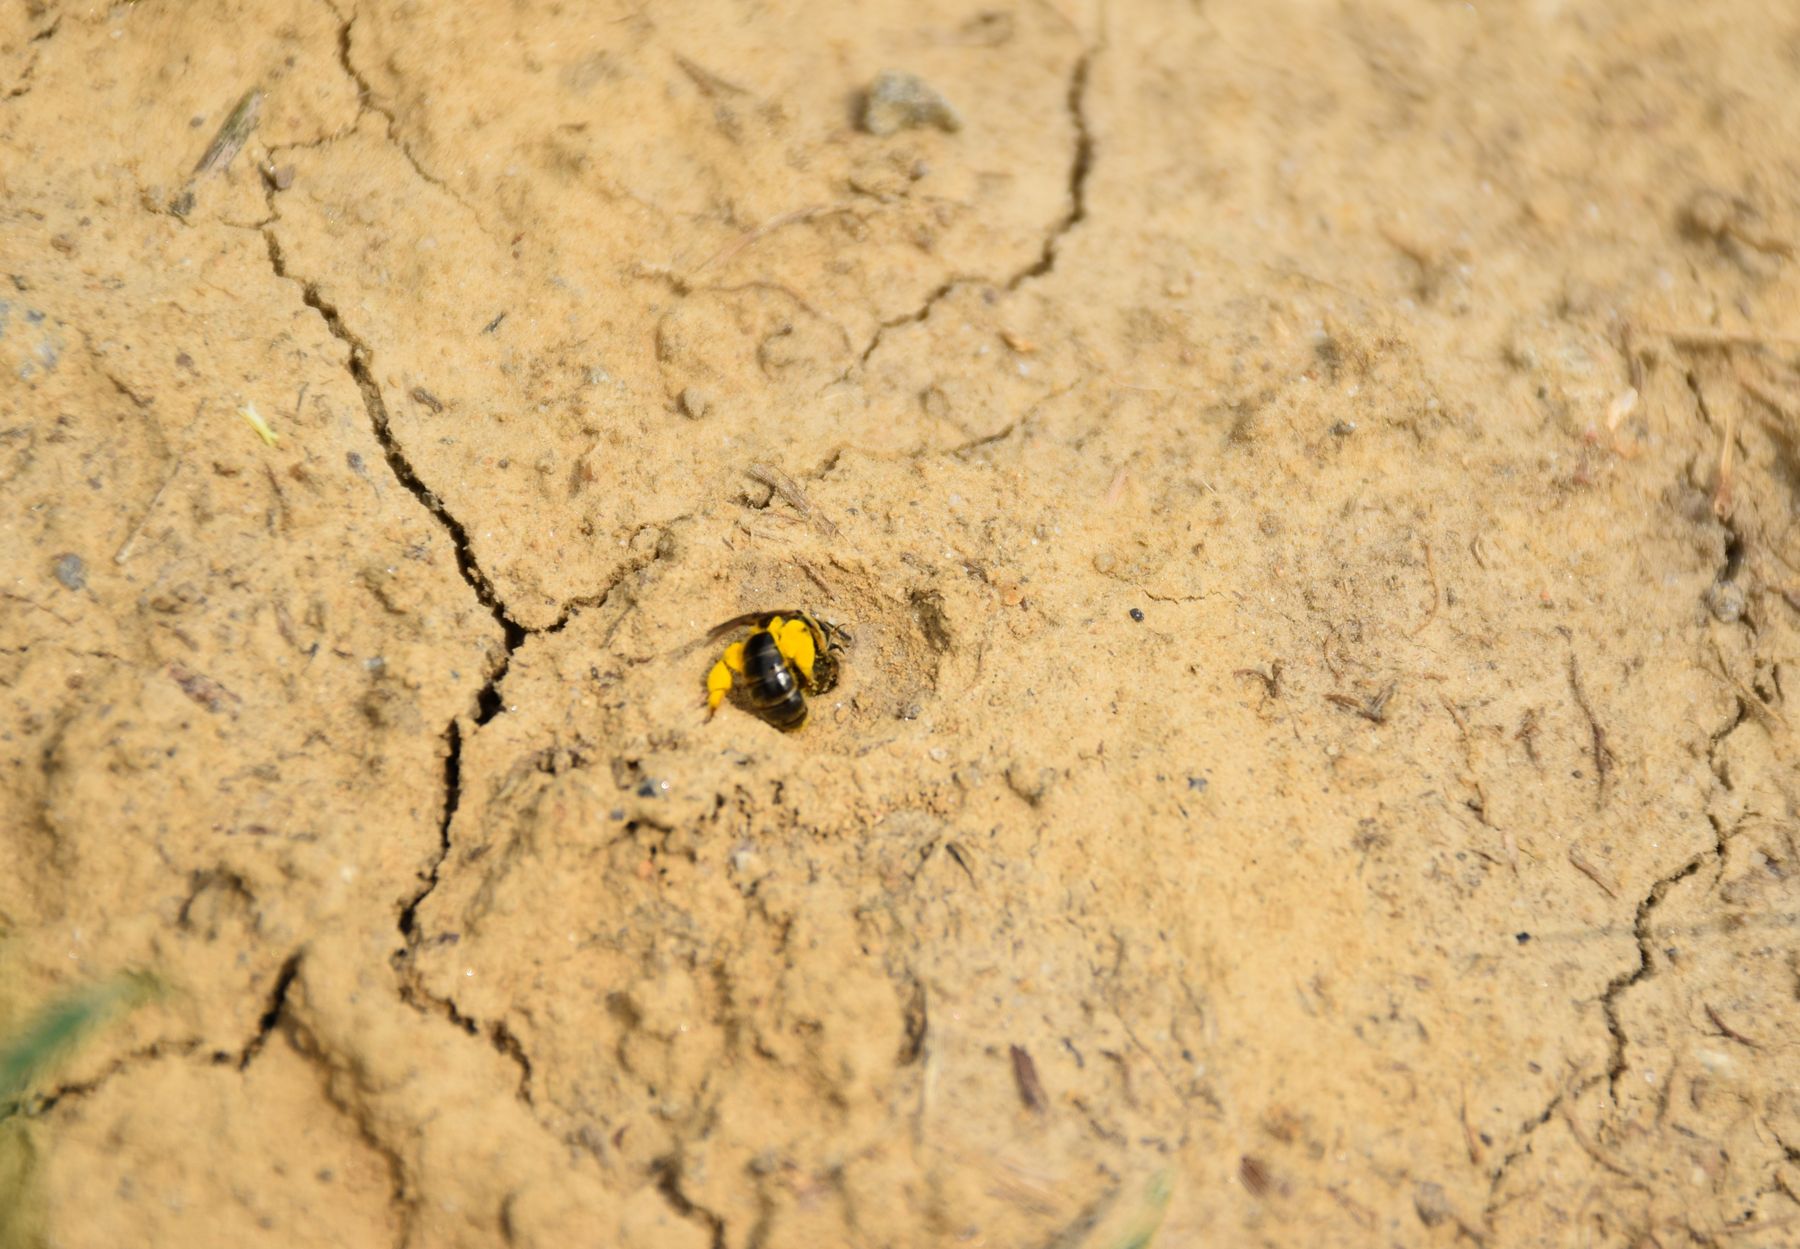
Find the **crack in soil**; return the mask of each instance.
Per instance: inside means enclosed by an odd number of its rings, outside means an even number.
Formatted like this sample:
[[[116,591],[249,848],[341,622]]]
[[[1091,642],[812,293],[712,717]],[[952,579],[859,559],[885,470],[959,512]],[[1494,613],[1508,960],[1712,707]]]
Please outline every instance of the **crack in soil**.
[[[422,987],[410,964],[419,944],[417,910],[439,884],[441,869],[451,850],[451,825],[461,804],[463,733],[459,720],[452,720],[445,733],[447,748],[444,771],[445,801],[439,824],[439,846],[421,886],[403,908],[397,924],[405,943],[394,955],[391,963],[400,982],[400,997],[420,1013],[439,1013],[470,1036],[482,1035],[480,1022],[462,1013],[451,998],[434,996]],[[496,1021],[487,1027],[487,1037],[498,1051],[508,1056],[520,1069],[519,1099],[531,1106],[532,1063],[521,1042],[502,1021]]]
[[[1555,1095],[1540,1114],[1524,1124],[1517,1145],[1506,1155],[1492,1177],[1484,1221],[1489,1221],[1498,1204],[1497,1193],[1513,1162],[1529,1153],[1530,1136],[1563,1108],[1566,1101],[1579,1096],[1604,1078],[1616,1105],[1619,1079],[1625,1073],[1628,1038],[1620,1016],[1620,1002],[1628,989],[1655,977],[1650,926],[1654,912],[1674,886],[1696,873],[1709,861],[1722,863],[1731,831],[1710,813],[1706,816],[1714,834],[1714,845],[1698,853],[1674,871],[1656,881],[1637,905],[1632,932],[1638,949],[1637,965],[1613,977],[1602,994],[1601,1003],[1611,1043],[1608,1067],[1604,1077],[1595,1076]],[[1720,786],[1729,791],[1734,787],[1718,754],[1726,740],[1751,717],[1741,695],[1731,718],[1711,735],[1707,762]],[[1570,1127],[1579,1145],[1607,1169],[1618,1169],[1596,1154],[1581,1139],[1571,1120]],[[1735,573],[1734,554],[1728,543],[1726,570],[1721,573],[1722,579]],[[1572,660],[1571,681],[1581,693]],[[1596,738],[1596,749],[1603,749],[1603,739]]]
[[[1611,1054],[1606,1075],[1609,1091],[1616,1103],[1618,1083],[1626,1068],[1625,1051],[1628,1039],[1619,1015],[1619,1001],[1628,989],[1651,978],[1654,974],[1649,926],[1652,914],[1672,887],[1695,873],[1710,858],[1718,854],[1715,847],[1698,853],[1676,871],[1657,880],[1636,907],[1633,930],[1638,952],[1637,965],[1622,972],[1611,980],[1602,994],[1601,1005],[1611,1041]]]
[[[345,324],[337,308],[324,299],[315,283],[290,274],[273,227],[261,230],[275,275],[299,285],[304,303],[320,315],[331,334],[349,348],[348,368],[362,395],[373,433],[395,478],[434,517],[450,538],[459,574],[501,628],[503,636],[502,651],[475,703],[475,724],[486,724],[501,708],[499,688],[515,651],[527,635],[524,627],[512,619],[474,554],[467,529],[421,478],[393,432],[383,394],[369,367],[373,352]]]
[[[127,1069],[155,1062],[167,1056],[187,1057],[201,1051],[202,1043],[197,1037],[174,1041],[159,1041],[117,1057],[101,1072],[89,1080],[65,1083],[46,1093],[12,1102],[0,1103],[0,1121],[16,1113],[29,1118],[40,1118],[61,1102],[89,1096]],[[272,1032],[280,1025],[285,1015],[287,995],[297,974],[304,952],[303,948],[294,951],[283,961],[269,996],[268,1005],[259,1017],[256,1029],[234,1056],[229,1050],[213,1049],[209,1056],[212,1064],[232,1063],[240,1073],[260,1054]]]
[[[167,1056],[190,1056],[201,1048],[198,1038],[171,1042],[159,1041],[120,1056],[92,1079],[62,1084],[48,1092],[24,1097],[18,1100],[0,1103],[0,1123],[15,1115],[28,1119],[40,1119],[62,1101],[87,1097],[127,1069],[156,1062]]]
[[[1729,833],[1714,816],[1707,816],[1715,834],[1713,846],[1696,854],[1681,867],[1654,882],[1635,910],[1633,932],[1638,951],[1638,963],[1610,980],[1600,1000],[1611,1044],[1608,1068],[1604,1077],[1594,1076],[1556,1094],[1541,1112],[1523,1125],[1517,1144],[1503,1159],[1493,1175],[1484,1220],[1490,1219],[1497,1206],[1496,1195],[1512,1163],[1529,1152],[1530,1137],[1562,1108],[1567,1099],[1578,1097],[1603,1077],[1616,1104],[1618,1083],[1627,1066],[1625,1051],[1629,1040],[1619,1014],[1621,998],[1629,989],[1654,977],[1650,925],[1652,914],[1675,885],[1693,875],[1710,860],[1722,862]],[[1709,765],[1723,789],[1733,788],[1717,754],[1726,739],[1750,717],[1741,697],[1732,719],[1710,736]]]
[[[725,1227],[723,1218],[714,1212],[696,1204],[682,1191],[681,1184],[683,1167],[679,1156],[672,1155],[654,1162],[652,1169],[658,1191],[673,1210],[684,1219],[700,1223],[710,1231],[710,1249],[725,1249]]]
[[[1086,185],[1095,160],[1095,141],[1086,116],[1086,97],[1092,63],[1103,45],[1097,45],[1083,53],[1074,66],[1065,103],[1077,136],[1069,177],[1069,209],[1046,237],[1038,260],[1012,277],[1006,284],[1007,291],[1015,291],[1027,281],[1052,272],[1061,240],[1069,231],[1087,218]]]
[[[345,324],[337,308],[323,298],[316,284],[290,274],[272,226],[262,231],[274,273],[300,287],[304,303],[320,315],[332,335],[349,347],[348,369],[362,394],[373,432],[395,479],[433,516],[451,539],[460,576],[502,629],[503,648],[475,702],[473,721],[478,728],[504,709],[499,691],[515,652],[529,632],[512,618],[474,555],[466,529],[417,473],[393,432],[384,398],[370,368],[372,352]],[[403,1000],[423,1011],[434,1007],[472,1036],[481,1034],[479,1025],[459,1012],[453,1002],[428,995],[406,973],[405,962],[417,946],[417,909],[438,883],[441,868],[450,851],[450,826],[461,800],[462,729],[455,718],[444,731],[448,742],[444,771],[445,801],[439,829],[439,846],[423,886],[403,907],[398,924],[408,943],[394,958]],[[490,1040],[521,1067],[520,1096],[529,1103],[530,1062],[517,1040],[499,1023],[490,1028]]]
[[[1493,1214],[1501,1204],[1498,1195],[1500,1188],[1514,1163],[1531,1152],[1531,1139],[1536,1132],[1557,1115],[1567,1101],[1578,1098],[1603,1077],[1592,1076],[1573,1085],[1559,1090],[1538,1114],[1525,1121],[1521,1126],[1517,1143],[1502,1159],[1490,1179],[1489,1196],[1481,1219],[1484,1225],[1491,1225]]]
[[[1099,43],[1083,52],[1073,67],[1065,103],[1077,137],[1068,180],[1068,209],[1047,233],[1038,258],[999,284],[1007,292],[1015,292],[1025,283],[1053,271],[1062,237],[1087,218],[1086,186],[1096,158],[1096,143],[1086,115],[1086,99],[1092,62],[1105,45]],[[925,321],[938,303],[963,286],[996,284],[984,277],[953,276],[932,291],[914,311],[880,323],[858,358],[858,366],[865,366],[889,330]]]
[[[1626,1066],[1625,1049],[1628,1040],[1619,1016],[1619,1002],[1626,990],[1654,976],[1649,927],[1651,914],[1674,885],[1694,874],[1708,861],[1723,863],[1729,830],[1723,827],[1715,816],[1708,814],[1707,818],[1713,830],[1714,845],[1698,853],[1674,872],[1656,881],[1637,907],[1634,923],[1634,932],[1639,954],[1638,966],[1612,978],[1602,997],[1602,1006],[1612,1044],[1607,1078],[1609,1090],[1616,1100],[1618,1081]],[[1729,791],[1732,787],[1728,775],[1718,757],[1720,749],[1733,732],[1747,720],[1748,714],[1744,701],[1739,697],[1732,720],[1712,734],[1707,762],[1720,786]]]
[[[397,115],[393,110],[377,102],[372,86],[362,72],[357,69],[351,56],[352,30],[358,16],[354,11],[346,18],[327,0],[327,7],[339,23],[336,46],[338,65],[356,86],[359,108],[374,112],[385,120],[387,139],[403,156],[419,178],[440,190],[453,199],[481,225],[481,216],[458,191],[426,169],[408,143],[400,136]]]
[[[397,925],[407,944],[396,956],[397,961],[409,957],[418,944],[417,912],[439,883],[442,867],[450,852],[452,824],[460,808],[463,784],[462,763],[465,739],[460,720],[454,718],[444,731],[446,747],[443,778],[444,794],[437,852],[427,870],[422,885],[403,905]],[[518,641],[508,643],[505,663],[495,672],[481,693],[473,723],[478,729],[502,709],[499,688],[509,666],[512,653],[526,636],[547,635],[563,632],[579,609],[605,604],[625,579],[662,556],[659,550],[622,568],[604,589],[595,594],[571,599],[553,623],[537,629],[521,629]],[[453,1004],[440,1002],[454,1011]],[[610,630],[605,640],[610,643]]]
[[[1557,1092],[1540,1113],[1524,1122],[1521,1126],[1518,1142],[1502,1159],[1490,1182],[1490,1200],[1486,1214],[1489,1218],[1496,1205],[1494,1197],[1514,1162],[1529,1152],[1532,1135],[1554,1116],[1570,1091],[1565,1089]]]
[[[506,1055],[520,1068],[521,1074],[517,1094],[518,1099],[529,1107],[534,1104],[531,1088],[533,1065],[520,1040],[507,1026],[503,1020],[497,1020],[490,1027],[488,1036],[498,1051]]]
[[[460,721],[454,719],[445,731],[447,747],[444,772],[445,802],[439,825],[439,847],[421,887],[404,906],[397,924],[406,944],[393,955],[392,966],[400,981],[400,998],[421,1013],[438,1013],[472,1037],[484,1034],[480,1022],[462,1013],[452,998],[436,996],[422,987],[410,963],[419,946],[418,909],[439,884],[442,867],[451,850],[451,827],[461,801],[463,734]],[[487,1026],[486,1034],[495,1049],[513,1061],[521,1070],[517,1095],[527,1106],[534,1104],[531,1089],[533,1065],[523,1045],[502,1019]]]
[[[439,848],[430,865],[422,886],[404,906],[399,917],[398,928],[408,945],[398,953],[402,957],[410,954],[416,940],[417,909],[437,886],[442,865],[449,853],[451,824],[460,805],[462,738],[460,722],[454,718],[444,732],[447,746],[444,768],[444,804],[439,826]]]
[[[286,998],[298,971],[304,951],[296,950],[282,964],[271,992],[268,1006],[259,1018],[257,1030],[241,1050],[237,1064],[238,1071],[244,1071],[262,1050],[272,1032],[280,1023],[286,1007]]]
[[[948,280],[932,291],[915,311],[881,322],[877,327],[868,343],[858,357],[858,365],[865,365],[881,343],[889,330],[925,321],[937,304],[955,290],[966,285],[984,283],[984,278],[955,277]]]
[[[485,1037],[497,1052],[505,1056],[519,1068],[520,1075],[515,1096],[528,1107],[535,1105],[531,1089],[533,1065],[521,1042],[502,1020],[496,1020],[484,1029],[480,1021],[461,1012],[452,998],[435,996],[423,988],[406,964],[414,945],[398,953],[394,961],[395,970],[401,981],[399,992],[402,1000],[422,1014],[439,1014],[470,1037]]]

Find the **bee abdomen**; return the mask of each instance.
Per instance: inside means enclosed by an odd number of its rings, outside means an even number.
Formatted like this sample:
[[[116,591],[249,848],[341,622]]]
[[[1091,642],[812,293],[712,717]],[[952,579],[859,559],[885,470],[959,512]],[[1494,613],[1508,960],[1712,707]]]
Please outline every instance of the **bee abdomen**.
[[[797,728],[805,721],[807,709],[798,678],[785,656],[781,654],[772,635],[764,630],[759,630],[746,639],[743,658],[745,676],[743,699],[746,706],[766,722],[785,731]]]
[[[800,727],[807,717],[808,708],[801,693],[796,688],[788,698],[773,706],[758,709],[757,714],[768,723],[784,731],[791,731]]]

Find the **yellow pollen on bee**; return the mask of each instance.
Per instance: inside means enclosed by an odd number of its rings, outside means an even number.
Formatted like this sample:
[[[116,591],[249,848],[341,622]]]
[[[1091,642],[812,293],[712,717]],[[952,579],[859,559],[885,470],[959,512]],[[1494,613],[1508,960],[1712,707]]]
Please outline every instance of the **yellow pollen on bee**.
[[[771,621],[770,630],[775,639],[778,650],[799,669],[808,685],[814,684],[814,668],[816,657],[816,643],[812,629],[805,620],[797,619],[778,620]]]
[[[716,710],[731,688],[734,674],[742,674],[744,645],[741,641],[728,646],[708,674],[707,683],[708,697],[707,704],[709,716]]]

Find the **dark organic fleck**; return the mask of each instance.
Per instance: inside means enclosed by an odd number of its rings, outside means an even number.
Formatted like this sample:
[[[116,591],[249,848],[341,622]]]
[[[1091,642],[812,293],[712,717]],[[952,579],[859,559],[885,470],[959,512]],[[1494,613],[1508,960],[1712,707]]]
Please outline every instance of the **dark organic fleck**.
[[[215,714],[227,709],[235,716],[237,707],[242,706],[242,699],[225,687],[207,676],[187,669],[178,663],[172,663],[167,666],[167,672],[187,696]]]
[[[1243,1186],[1252,1196],[1261,1197],[1268,1192],[1270,1185],[1270,1178],[1266,1164],[1254,1156],[1245,1155],[1240,1158],[1239,1179]]]
[[[1523,945],[1529,943],[1533,936],[1528,932],[1521,931],[1515,934],[1515,939],[1518,944]]]
[[[262,91],[252,88],[241,97],[222,123],[217,133],[195,166],[193,172],[196,177],[226,170],[245,144],[257,125],[263,99]]]
[[[1017,1044],[1009,1046],[1015,1080],[1021,1100],[1027,1109],[1035,1113],[1042,1113],[1046,1107],[1046,1098],[1034,1061],[1027,1050]]]
[[[1207,778],[1200,776],[1189,776],[1186,778],[1188,789],[1198,791],[1203,791],[1207,788],[1208,782]]]
[[[86,584],[85,564],[81,557],[71,552],[58,557],[54,567],[54,574],[59,582],[66,588],[72,591],[79,591],[85,588]]]

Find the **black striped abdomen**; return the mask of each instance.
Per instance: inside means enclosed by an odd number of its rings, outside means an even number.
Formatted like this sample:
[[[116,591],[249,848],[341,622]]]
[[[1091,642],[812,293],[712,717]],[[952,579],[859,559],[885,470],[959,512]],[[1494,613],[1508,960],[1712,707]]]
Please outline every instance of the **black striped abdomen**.
[[[744,667],[743,704],[765,721],[785,731],[797,728],[805,721],[807,709],[797,676],[789,662],[780,652],[771,633],[766,630],[757,630],[745,641],[743,659]]]

